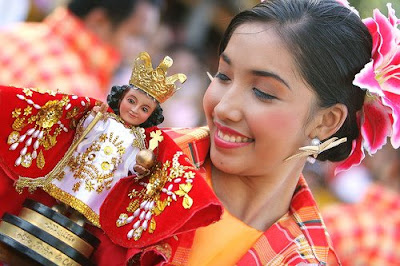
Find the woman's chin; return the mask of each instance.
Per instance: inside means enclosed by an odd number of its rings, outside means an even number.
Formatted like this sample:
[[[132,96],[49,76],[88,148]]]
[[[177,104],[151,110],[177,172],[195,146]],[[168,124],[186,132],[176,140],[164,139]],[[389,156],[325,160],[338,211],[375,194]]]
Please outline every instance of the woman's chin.
[[[220,171],[225,173],[234,175],[236,174],[240,174],[243,168],[243,165],[241,166],[235,163],[231,160],[222,155],[217,152],[212,152],[211,150],[210,154],[210,158],[213,166],[219,170]]]

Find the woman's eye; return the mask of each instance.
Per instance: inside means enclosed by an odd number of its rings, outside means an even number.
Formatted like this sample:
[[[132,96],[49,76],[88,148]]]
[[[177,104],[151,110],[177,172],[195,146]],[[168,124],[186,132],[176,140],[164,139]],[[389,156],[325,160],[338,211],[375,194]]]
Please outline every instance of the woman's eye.
[[[134,100],[132,99],[128,99],[128,102],[132,104],[134,103]]]
[[[262,90],[256,89],[258,88],[253,88],[254,94],[255,92],[256,97],[262,100],[270,100],[277,99],[277,97],[271,95],[261,91]]]
[[[229,81],[230,79],[228,76],[220,72],[219,72],[214,76],[217,78],[223,81]]]
[[[149,109],[148,111],[148,108],[144,107],[143,109],[142,107],[143,112],[148,113]]]

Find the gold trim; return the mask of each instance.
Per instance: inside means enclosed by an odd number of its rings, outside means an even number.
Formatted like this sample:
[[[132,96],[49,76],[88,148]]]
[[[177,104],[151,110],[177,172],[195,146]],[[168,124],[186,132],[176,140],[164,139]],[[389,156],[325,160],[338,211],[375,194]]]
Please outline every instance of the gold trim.
[[[112,118],[117,121],[129,128],[131,129],[131,133],[135,136],[135,138],[132,144],[135,147],[139,148],[140,150],[145,149],[146,149],[146,145],[145,140],[146,139],[145,130],[144,128],[137,126],[128,126],[124,120],[119,116],[113,113],[106,113],[105,116],[106,116],[105,119],[110,118]]]
[[[60,240],[64,242],[73,248],[81,253],[88,258],[89,258],[92,253],[94,249],[91,245],[72,232],[65,228],[59,224],[44,216],[30,209],[26,208],[22,208],[21,213],[20,211],[19,217],[40,228],[44,231],[50,234]]]
[[[92,224],[100,228],[99,217],[99,215],[94,212],[91,208],[82,201],[62,190],[53,184],[49,184],[45,186],[44,185],[43,190],[56,199],[61,201],[66,204],[70,206],[86,217]]]
[[[56,178],[65,167],[73,153],[79,144],[84,138],[92,129],[101,118],[104,115],[100,112],[98,112],[95,117],[84,131],[80,137],[75,141],[73,143],[68,150],[65,155],[55,167],[48,174],[43,177],[34,178],[24,177],[20,176],[15,185],[16,189],[20,193],[22,193],[22,189],[27,186],[30,192],[34,191],[38,187],[43,187],[49,184],[55,178]]]
[[[94,118],[83,132],[77,129],[73,142],[69,148],[64,156],[57,164],[48,174],[43,177],[32,178],[20,176],[15,184],[15,188],[17,192],[22,193],[23,188],[27,188],[31,193],[39,187],[44,187],[51,183],[53,179],[58,178],[70,160],[74,151],[80,143],[93,128],[100,119],[106,119],[110,117],[113,118],[119,122],[124,123],[122,119],[114,114],[110,113],[104,114],[98,112]],[[146,148],[144,130],[144,128],[142,133],[141,130],[142,128],[138,127],[130,126],[131,133],[135,135],[135,139],[133,145],[141,150]],[[85,118],[81,118],[80,123],[82,124]],[[87,117],[91,113],[88,113]]]
[[[45,242],[18,227],[4,221],[0,222],[0,233],[1,233],[11,238],[27,247],[49,260],[58,265],[80,265],[80,264]]]
[[[144,184],[144,188],[139,191],[133,190],[129,192],[128,196],[131,200],[126,210],[131,213],[140,212],[141,216],[145,213],[146,217],[137,217],[137,215],[130,216],[125,213],[120,213],[115,226],[120,227],[130,223],[135,223],[135,227],[128,232],[127,236],[128,240],[132,238],[136,241],[141,238],[142,234],[148,229],[148,233],[153,233],[156,229],[156,222],[153,216],[158,216],[174,201],[176,202],[178,197],[182,197],[182,206],[186,209],[190,209],[195,201],[188,195],[193,187],[192,183],[195,173],[187,170],[194,170],[194,167],[182,165],[179,161],[180,156],[184,153],[178,150],[172,158],[172,167],[170,161],[167,161],[162,164],[160,163],[156,165],[146,184]],[[166,187],[167,182],[173,183],[168,185],[168,190],[167,197],[161,200],[161,193],[165,193],[162,189]],[[173,182],[175,178],[185,179],[186,183]],[[179,186],[178,190],[174,190],[174,184]],[[152,207],[147,208],[150,204]],[[147,225],[150,221],[150,226]]]

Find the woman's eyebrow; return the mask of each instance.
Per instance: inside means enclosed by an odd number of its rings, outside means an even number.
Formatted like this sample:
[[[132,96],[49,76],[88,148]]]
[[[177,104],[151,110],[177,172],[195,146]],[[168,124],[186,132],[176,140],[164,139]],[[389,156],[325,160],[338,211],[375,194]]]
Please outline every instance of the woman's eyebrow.
[[[231,65],[231,60],[230,59],[226,54],[222,53],[221,56],[221,57],[223,60],[224,61],[228,64]]]
[[[277,74],[274,73],[269,71],[255,70],[254,70],[250,72],[254,75],[264,77],[271,77],[284,84],[287,88],[291,90],[291,88],[287,82]],[[223,61],[227,63],[229,65],[231,65],[231,59],[224,53],[222,53],[220,57],[221,57]]]
[[[284,84],[287,88],[291,90],[291,88],[287,82],[277,74],[274,73],[269,71],[254,70],[252,71],[251,71],[253,75],[264,77],[271,77]]]

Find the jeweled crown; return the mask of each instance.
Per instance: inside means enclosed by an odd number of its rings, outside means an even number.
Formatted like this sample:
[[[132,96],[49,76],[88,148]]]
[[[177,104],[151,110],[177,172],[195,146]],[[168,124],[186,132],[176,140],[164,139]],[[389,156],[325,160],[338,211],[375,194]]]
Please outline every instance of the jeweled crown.
[[[155,99],[160,103],[164,102],[176,92],[179,88],[176,87],[175,82],[178,81],[182,83],[186,81],[186,75],[180,73],[167,77],[167,72],[168,68],[172,66],[173,62],[172,58],[166,56],[162,61],[157,68],[153,69],[150,55],[146,52],[141,52],[135,60],[133,69],[131,77],[129,83],[141,89],[147,93]]]

